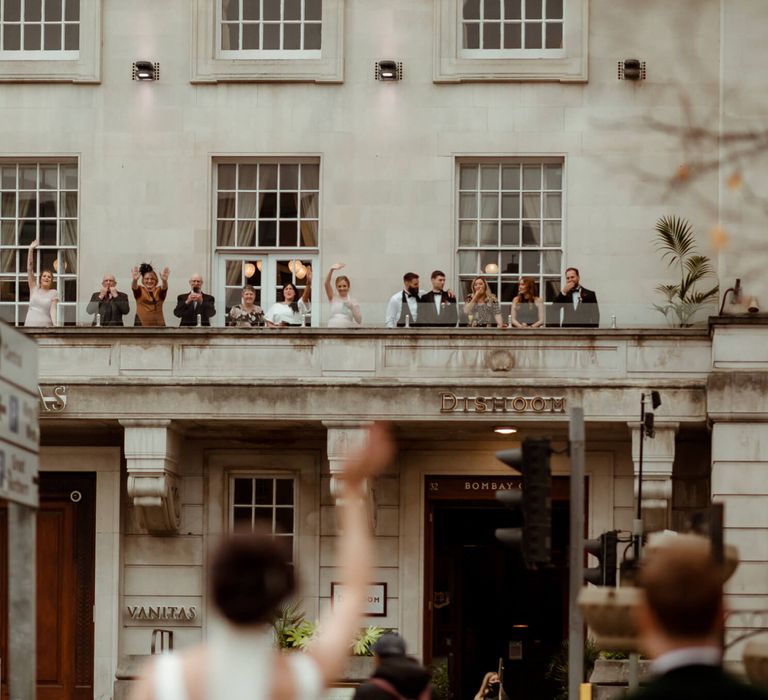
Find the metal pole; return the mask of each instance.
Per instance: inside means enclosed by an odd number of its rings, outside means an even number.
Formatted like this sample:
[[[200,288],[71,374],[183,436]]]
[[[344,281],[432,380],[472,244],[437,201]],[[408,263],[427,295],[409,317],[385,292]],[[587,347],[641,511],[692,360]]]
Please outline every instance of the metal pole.
[[[568,676],[568,700],[579,700],[580,686],[584,679],[584,625],[582,615],[577,604],[577,598],[583,583],[584,491],[584,467],[585,433],[583,407],[572,407],[569,412],[570,423],[569,432],[571,468],[570,479],[570,494],[569,601]]]
[[[9,633],[9,682],[10,700],[34,700],[36,687],[36,509],[9,501],[8,508],[8,611]]]
[[[636,568],[639,564],[640,560],[643,529],[642,512],[643,461],[643,456],[645,433],[645,394],[641,392],[640,431],[638,477],[637,494],[636,517],[633,522],[633,542],[634,564]],[[639,689],[639,655],[636,651],[629,654],[628,687],[630,692]]]

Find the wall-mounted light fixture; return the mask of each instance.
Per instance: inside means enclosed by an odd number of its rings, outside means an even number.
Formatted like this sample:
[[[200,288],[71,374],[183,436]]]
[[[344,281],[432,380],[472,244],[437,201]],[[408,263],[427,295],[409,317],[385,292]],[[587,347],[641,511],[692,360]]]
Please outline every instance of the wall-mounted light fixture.
[[[618,80],[626,80],[637,81],[646,79],[646,62],[639,59],[631,58],[618,62]]]
[[[380,60],[375,63],[375,79],[382,81],[397,81],[402,80],[403,75],[402,62],[397,62],[393,60],[385,59],[387,60]]]
[[[724,293],[722,303],[720,308],[719,315],[722,315],[724,310],[725,304],[729,293],[731,293],[731,304],[739,304],[741,301],[742,294],[740,278],[737,278],[733,287],[727,289]]]
[[[159,80],[160,70],[159,63],[153,63],[149,61],[140,60],[133,62],[132,78],[133,80],[144,81],[155,81]]]
[[[749,313],[758,313],[760,309],[759,310],[759,305],[757,297],[753,296],[749,300],[747,309]]]

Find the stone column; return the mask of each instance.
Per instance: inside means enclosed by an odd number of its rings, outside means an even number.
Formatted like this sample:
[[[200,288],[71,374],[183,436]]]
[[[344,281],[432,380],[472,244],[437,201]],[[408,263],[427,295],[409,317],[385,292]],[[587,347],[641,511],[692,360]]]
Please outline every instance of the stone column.
[[[675,452],[675,436],[680,424],[674,423],[656,422],[654,438],[645,437],[643,449],[643,471],[642,502],[643,518],[647,530],[653,531],[667,529],[670,523],[672,495],[672,477]],[[639,422],[628,423],[632,433],[632,455],[634,467],[634,494],[637,499],[639,482],[641,426]]]
[[[364,444],[368,434],[368,427],[372,424],[369,422],[353,422],[341,421],[337,422],[323,422],[327,430],[327,451],[330,475],[330,494],[337,501],[341,493],[341,486],[339,476],[343,471],[344,460],[349,453],[359,448]],[[375,519],[375,496],[374,491],[366,481],[364,489],[370,500],[370,509],[371,517]]]
[[[124,420],[120,422],[124,429],[124,449],[128,476],[127,491],[137,511],[139,524],[151,534],[174,534],[178,532],[181,516],[181,507],[178,493],[179,479],[177,470],[179,450],[179,434],[173,428],[170,420]]]

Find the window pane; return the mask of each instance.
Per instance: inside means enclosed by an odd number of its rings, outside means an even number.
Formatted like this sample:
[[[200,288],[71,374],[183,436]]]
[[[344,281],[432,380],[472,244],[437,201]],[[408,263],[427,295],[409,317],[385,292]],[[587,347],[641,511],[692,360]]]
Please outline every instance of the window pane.
[[[260,193],[259,198],[259,218],[276,218],[277,214],[277,193]]]
[[[499,212],[499,198],[497,194],[481,194],[481,217],[486,218],[497,217]]]
[[[20,176],[19,189],[35,190],[37,186],[37,175],[38,171],[37,166],[25,166],[20,168]]]
[[[258,245],[260,246],[273,247],[277,245],[277,229],[275,221],[259,221],[258,236]]]
[[[235,230],[235,221],[217,221],[217,246],[235,246],[235,238],[234,234]]]
[[[72,190],[77,190],[78,186],[78,174],[76,165],[63,165],[60,167],[61,185],[61,189]]]
[[[41,0],[25,0],[24,5],[24,19],[28,22],[39,22],[42,18],[42,5]]]
[[[3,192],[1,200],[2,203],[0,207],[0,215],[5,218],[14,218],[16,215],[16,194],[13,192]]]
[[[71,51],[79,50],[79,30],[80,32],[79,24],[66,24],[64,31],[64,50]]]
[[[311,193],[302,193],[301,198],[301,217],[313,219],[318,217],[318,194],[313,192]]]
[[[221,0],[222,6],[222,12],[221,17],[223,21],[237,21],[239,18],[239,0]],[[243,0],[244,6],[251,6],[254,4],[254,0]],[[255,0],[255,4],[258,4],[259,0]]]
[[[253,480],[253,501],[254,505],[271,505],[273,501],[273,479],[269,478],[257,478]]]
[[[540,195],[539,193],[531,194],[523,194],[522,205],[523,205],[522,212],[522,216],[525,218],[540,218],[541,214],[541,208]]]
[[[78,21],[80,18],[80,0],[66,0],[65,11],[65,21]]]
[[[301,189],[306,190],[315,190],[319,189],[319,168],[317,165],[305,164],[301,164]]]
[[[242,247],[256,247],[256,221],[239,221],[237,228],[237,246]]]
[[[501,0],[485,0],[484,5],[484,17],[486,20],[493,19],[501,19]]]
[[[560,218],[562,210],[561,199],[561,194],[544,194],[544,218]]]
[[[541,244],[540,233],[540,223],[537,221],[522,221],[522,246],[538,246]]]
[[[5,222],[5,221],[0,224],[0,244],[5,245],[12,246],[16,245],[16,226],[15,222]]]
[[[500,268],[500,272],[504,274],[519,274],[520,254],[518,251],[501,251],[500,257],[501,261]]]
[[[460,218],[477,218],[477,195],[473,193],[474,194],[461,194],[459,202],[459,214]]]
[[[537,165],[523,165],[523,190],[539,190],[541,187],[541,166]]]
[[[233,507],[233,532],[252,532],[252,508]]]
[[[56,192],[46,191],[41,191],[38,198],[39,216],[43,218],[56,218],[57,214],[57,196]]]
[[[19,245],[28,246],[37,236],[37,228],[34,220],[21,220],[19,223]]]
[[[16,189],[17,176],[16,165],[9,165],[7,166],[0,166],[0,189],[9,190],[7,189],[14,190]]]
[[[259,23],[248,23],[243,24],[242,45],[243,50],[256,50],[260,48]]]
[[[513,218],[520,218],[520,194],[502,194],[502,211],[501,216],[506,219]]]
[[[519,23],[514,24],[506,23],[504,26],[504,49],[518,49],[522,48],[522,25]]]
[[[294,221],[281,221],[279,229],[279,245],[283,247],[295,247],[298,243],[298,222]]]
[[[463,19],[469,19],[480,20],[480,0],[464,0],[463,7]]]
[[[320,21],[322,18],[322,0],[304,0],[305,6],[305,20]]]
[[[540,255],[538,251],[525,251],[521,253],[521,274],[538,274],[540,270]]]
[[[297,193],[281,193],[280,198],[280,218],[296,218],[298,214],[297,203]]]
[[[310,23],[304,25],[304,50],[321,50],[321,23]]]
[[[543,246],[561,246],[561,222],[552,222],[548,221],[543,223]]]
[[[24,50],[39,50],[41,47],[41,25],[37,24],[23,24]]]
[[[506,166],[502,168],[502,190],[520,190],[520,167],[516,165],[514,166]]]
[[[542,48],[542,23],[536,23],[526,22],[524,26],[525,38],[525,49],[537,49]]]
[[[544,166],[544,177],[545,189],[552,190],[562,190],[562,165],[553,165],[549,164]]]
[[[228,24],[222,23],[221,28],[221,48],[224,50],[239,50],[240,47],[239,42],[239,25],[230,23]]]
[[[4,20],[7,22],[17,22],[21,20],[21,0],[4,0],[3,4],[4,14]]]
[[[501,228],[501,244],[504,246],[520,246],[520,226],[519,222],[503,222]]]
[[[259,188],[262,190],[277,190],[277,165],[267,164],[269,165],[261,165],[259,175]]]
[[[242,0],[243,16],[243,20],[260,20],[260,0]],[[237,0],[231,0],[234,2]]]
[[[559,274],[561,269],[561,251],[545,251],[542,253],[543,261],[543,273],[552,273]]]
[[[263,0],[264,18],[266,20],[274,20],[279,21],[281,18],[281,0]]]
[[[465,190],[473,190],[477,188],[477,176],[478,170],[477,166],[470,166],[462,165],[460,168],[460,189]]]
[[[563,19],[563,0],[546,0],[546,17],[549,19]]]
[[[545,36],[545,48],[550,49],[560,49],[563,47],[562,40],[563,38],[562,23],[546,23]]]
[[[483,24],[483,49],[499,49],[501,46],[501,24],[496,22],[492,23],[487,22]]]
[[[3,27],[3,46],[4,50],[10,51],[21,50],[21,25],[15,25],[5,24]]]
[[[315,247],[318,243],[318,223],[315,221],[310,221],[302,220],[300,227],[301,239],[300,244],[301,246],[310,247]]]
[[[504,0],[504,16],[506,20],[513,19],[521,19],[521,0]]]
[[[498,223],[494,221],[495,222],[481,222],[480,227],[480,246],[498,246]]]
[[[77,245],[77,220],[63,220],[61,223],[60,233],[61,241],[61,245],[66,246],[73,246]]]
[[[255,192],[242,192],[238,194],[238,204],[237,215],[239,219],[255,219],[256,215],[256,200],[257,196]]]
[[[19,217],[35,217],[37,214],[37,200],[35,192],[25,192],[19,192],[18,206],[19,204]]]
[[[286,479],[280,478],[276,480],[276,492],[275,501],[276,505],[293,505],[293,479]]]
[[[250,505],[252,501],[252,480],[249,478],[234,478],[234,498],[233,500],[234,504]]]
[[[470,222],[462,221],[459,225],[459,246],[477,246],[477,225],[475,221]]]
[[[297,23],[298,24],[285,24],[283,27],[283,48],[287,50],[297,50],[301,48],[300,44],[301,34],[301,25]]]
[[[498,266],[498,251],[495,250],[491,251],[480,251],[479,255],[480,265],[480,273],[490,273],[492,269],[488,269],[490,265]],[[489,283],[492,280],[488,279]]]
[[[280,24],[263,24],[263,48],[266,50],[280,50]]]
[[[244,164],[239,166],[238,171],[238,176],[239,180],[238,185],[240,190],[257,190],[257,165]],[[227,187],[223,187],[220,183],[220,189],[227,189]]]
[[[77,271],[77,250],[67,249],[62,251],[61,250],[63,263],[63,271],[68,274],[75,274]],[[59,270],[60,274],[61,270]]]
[[[284,14],[283,19],[287,21],[296,20],[301,20],[301,0],[284,0]]]
[[[55,221],[41,221],[39,225],[39,240],[41,245],[49,245],[54,246],[57,244],[56,235],[57,229]]]
[[[542,0],[526,0],[525,5],[526,19],[540,19],[542,16]]]
[[[45,24],[44,29],[43,46],[44,50],[61,50],[62,46],[61,24]]]
[[[501,285],[501,292],[499,298],[502,303],[511,302],[518,293],[518,286],[517,281],[512,281],[508,282],[504,281]]]
[[[480,49],[480,23],[463,23],[463,48],[470,49]]]
[[[298,189],[298,165],[280,165],[280,188],[283,190],[293,190]]]
[[[235,218],[235,193],[231,192],[219,192],[218,195],[217,218]]]
[[[499,181],[499,167],[494,165],[495,166],[481,166],[481,189],[486,190],[497,190]]]
[[[15,282],[6,280],[2,280],[0,283],[0,301],[9,302],[16,301],[16,291]]]
[[[477,271],[477,255],[475,252],[465,251],[460,251],[458,255],[459,261],[459,274],[475,274]]]
[[[282,534],[293,534],[293,527],[294,513],[293,508],[277,508],[275,511],[275,532]]]

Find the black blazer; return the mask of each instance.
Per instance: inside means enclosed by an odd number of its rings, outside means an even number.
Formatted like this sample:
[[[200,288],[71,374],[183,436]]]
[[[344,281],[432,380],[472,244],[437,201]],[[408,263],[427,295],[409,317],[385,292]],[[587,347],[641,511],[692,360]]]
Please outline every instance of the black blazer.
[[[100,324],[103,326],[123,326],[123,316],[129,314],[129,301],[126,293],[118,292],[115,298],[109,296],[102,301],[99,297],[100,292],[93,293],[90,301],[86,309],[86,313],[94,315],[94,319],[91,325],[96,325],[96,314],[100,314]]]
[[[581,286],[580,301],[574,310],[572,296],[570,293],[566,295],[561,292],[553,299],[557,309],[558,319],[560,312],[562,308],[562,316],[561,327],[598,327],[600,315],[596,293]]]
[[[625,700],[684,700],[688,699],[703,700],[768,700],[768,692],[760,688],[743,683],[727,673],[720,666],[693,665],[676,668],[654,679],[634,693],[627,695]]]
[[[417,325],[422,326],[445,327],[452,327],[457,325],[458,318],[456,297],[450,298],[445,291],[442,294],[441,304],[439,313],[435,305],[435,295],[433,291],[429,291],[423,295],[418,300],[419,304],[418,309]]]
[[[187,304],[188,293],[177,296],[177,304],[174,310],[174,315],[181,319],[180,326],[197,326],[197,315],[201,315],[201,325],[206,326],[210,326],[210,318],[214,316],[216,312],[215,307],[215,300],[213,296],[207,294],[203,294],[203,301],[198,303],[196,309],[194,303]]]

